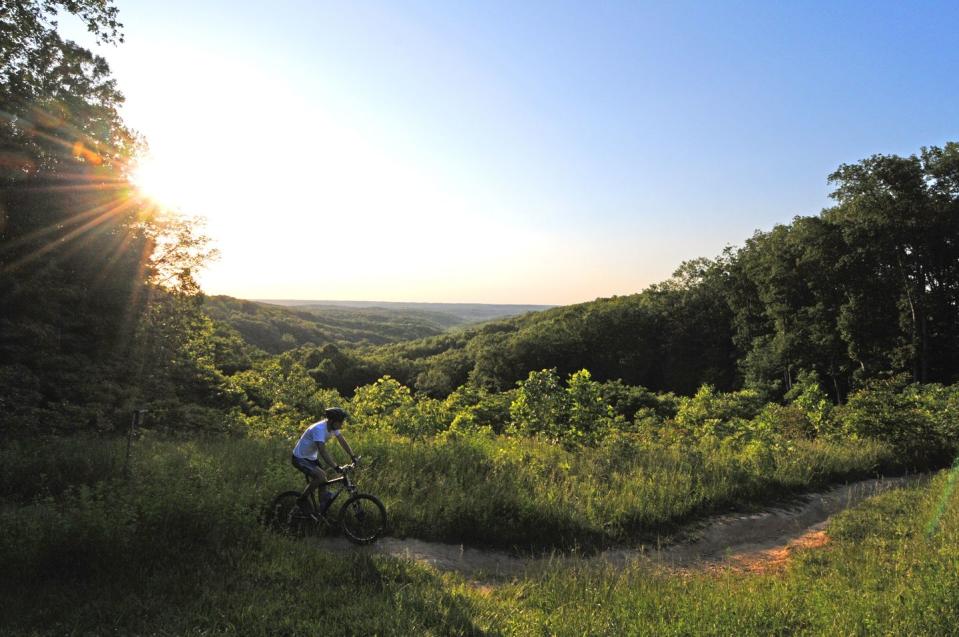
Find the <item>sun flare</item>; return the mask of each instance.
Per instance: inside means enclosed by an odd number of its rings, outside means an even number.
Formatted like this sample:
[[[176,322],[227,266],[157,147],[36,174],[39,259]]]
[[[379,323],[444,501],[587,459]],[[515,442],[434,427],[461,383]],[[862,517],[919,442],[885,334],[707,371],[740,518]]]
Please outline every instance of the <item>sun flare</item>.
[[[182,186],[182,182],[170,167],[152,157],[148,157],[140,160],[130,177],[131,181],[142,194],[156,203],[164,207],[177,208],[185,204],[186,194]]]

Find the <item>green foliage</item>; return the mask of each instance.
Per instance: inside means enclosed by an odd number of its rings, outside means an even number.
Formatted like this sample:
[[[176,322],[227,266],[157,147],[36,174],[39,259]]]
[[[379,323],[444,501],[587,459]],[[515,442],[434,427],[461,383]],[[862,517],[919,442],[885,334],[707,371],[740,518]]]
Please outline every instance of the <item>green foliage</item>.
[[[831,427],[830,416],[833,405],[821,387],[817,376],[814,372],[800,372],[795,383],[790,391],[786,393],[785,398],[794,408],[800,412],[809,425],[803,428],[807,434],[829,434]]]
[[[714,435],[721,438],[733,434],[738,423],[754,418],[762,407],[763,402],[759,393],[751,389],[728,393],[718,392],[711,386],[704,384],[694,396],[679,398],[679,405],[674,421],[676,425],[700,435]]]
[[[601,391],[604,401],[613,407],[615,413],[621,415],[626,422],[632,421],[638,417],[642,418],[650,415],[662,420],[673,418],[678,408],[678,399],[673,393],[655,393],[642,386],[628,386],[620,379],[601,383]]]
[[[817,432],[812,423],[807,413],[794,404],[782,405],[775,403],[767,403],[751,422],[754,431],[780,435],[789,440],[814,438]]]
[[[492,393],[474,387],[470,385],[463,385],[450,394],[444,401],[445,407],[454,416],[450,427],[459,430],[472,430],[485,427],[496,433],[503,433],[510,422],[510,408],[516,397],[516,391],[512,390],[504,392]]]
[[[583,369],[569,376],[566,392],[568,399],[569,416],[567,424],[569,430],[566,434],[566,439],[571,442],[594,443],[605,436],[614,428],[624,423],[622,417],[618,418],[606,400],[602,385],[593,381],[588,370]]]
[[[291,352],[280,357],[257,362],[252,369],[235,374],[229,381],[234,395],[244,397],[243,411],[218,418],[215,411],[208,414],[212,422],[201,426],[233,430],[243,425],[255,435],[298,436],[305,424],[316,419],[325,406],[342,405],[352,413],[354,427],[420,439],[473,432],[540,436],[571,449],[605,444],[606,439],[634,435],[645,444],[672,446],[687,450],[714,447],[737,454],[751,454],[752,461],[769,463],[771,455],[793,451],[797,442],[822,439],[880,440],[901,452],[904,466],[922,466],[944,462],[955,447],[957,401],[955,388],[936,385],[904,385],[904,381],[877,383],[852,395],[848,404],[834,408],[812,374],[800,373],[785,403],[764,403],[759,392],[751,389],[723,393],[706,384],[692,397],[659,394],[617,383],[596,383],[586,369],[571,375],[564,385],[555,370],[534,371],[516,390],[493,393],[466,383],[443,400],[416,393],[389,375],[357,389],[348,400],[332,389],[319,389]],[[198,410],[183,413],[184,422],[204,421]],[[180,414],[173,403],[167,407],[171,414]]]
[[[389,431],[409,431],[416,407],[413,397],[409,389],[394,379],[386,376],[367,386],[358,388],[350,402],[351,413],[356,422],[362,422],[364,427],[374,430]]]
[[[530,372],[527,380],[520,384],[520,388],[510,408],[512,421],[519,431],[529,434],[534,433],[541,433],[553,439],[561,439],[565,437],[566,421],[569,409],[568,400],[555,369]]]
[[[912,463],[940,464],[954,457],[959,446],[959,388],[952,386],[908,384],[904,376],[889,379],[872,381],[866,387],[851,394],[847,404],[836,408],[838,423],[845,435],[857,438],[871,438],[885,441],[893,445]]]
[[[607,434],[612,428],[623,424],[624,419],[616,414],[608,402],[602,385],[592,380],[588,370],[581,370],[569,376],[567,386],[563,388],[555,369],[531,372],[526,381],[522,382],[510,407],[511,421],[518,431],[528,434],[541,434],[551,439],[563,441],[566,445],[593,444]]]
[[[258,360],[251,369],[236,374],[229,379],[230,386],[248,399],[245,422],[253,431],[262,433],[277,432],[287,435],[298,434],[304,421],[319,419],[323,409],[332,405],[325,402],[337,402],[338,394],[334,391],[320,393],[314,381],[301,364],[290,353],[278,357]]]

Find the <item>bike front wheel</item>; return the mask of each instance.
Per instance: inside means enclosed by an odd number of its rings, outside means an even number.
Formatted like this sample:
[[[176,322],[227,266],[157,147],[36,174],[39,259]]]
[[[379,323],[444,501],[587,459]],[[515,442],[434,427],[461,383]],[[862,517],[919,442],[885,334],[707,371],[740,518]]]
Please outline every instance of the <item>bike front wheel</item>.
[[[373,542],[385,532],[387,524],[386,511],[384,506],[379,499],[374,496],[366,494],[356,494],[348,499],[341,508],[339,514],[340,526],[347,538],[357,544],[368,544]]]

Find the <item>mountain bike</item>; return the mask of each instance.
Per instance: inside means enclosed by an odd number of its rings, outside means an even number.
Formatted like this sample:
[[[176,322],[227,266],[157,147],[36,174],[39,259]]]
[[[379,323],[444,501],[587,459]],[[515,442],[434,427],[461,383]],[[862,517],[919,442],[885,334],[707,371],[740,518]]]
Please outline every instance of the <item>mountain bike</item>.
[[[268,515],[271,526],[278,531],[297,536],[303,536],[319,532],[327,528],[340,529],[349,540],[357,544],[368,544],[373,542],[385,532],[387,524],[386,509],[376,496],[360,492],[351,475],[356,468],[358,460],[340,467],[341,475],[324,483],[331,496],[322,505],[317,501],[316,494],[320,489],[313,490],[308,499],[309,509],[305,511],[298,501],[301,491],[286,491],[276,496],[271,503]],[[341,497],[344,491],[348,494],[345,500]],[[338,501],[342,503],[337,510],[336,505]]]

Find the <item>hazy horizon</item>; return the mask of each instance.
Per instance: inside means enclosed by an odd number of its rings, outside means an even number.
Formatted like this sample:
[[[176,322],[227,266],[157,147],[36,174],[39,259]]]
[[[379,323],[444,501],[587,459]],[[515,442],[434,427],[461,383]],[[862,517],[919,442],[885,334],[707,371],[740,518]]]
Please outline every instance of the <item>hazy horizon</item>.
[[[377,303],[411,305],[482,305],[505,306],[542,307],[556,307],[556,304],[516,303],[496,303],[474,302],[418,301],[401,300],[395,301],[378,299],[374,300],[358,299],[276,299],[235,297],[244,300],[264,303],[283,304],[295,303],[306,304],[372,304]]]

